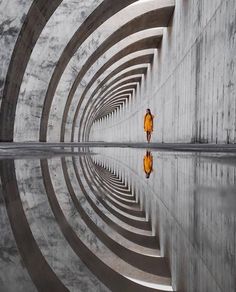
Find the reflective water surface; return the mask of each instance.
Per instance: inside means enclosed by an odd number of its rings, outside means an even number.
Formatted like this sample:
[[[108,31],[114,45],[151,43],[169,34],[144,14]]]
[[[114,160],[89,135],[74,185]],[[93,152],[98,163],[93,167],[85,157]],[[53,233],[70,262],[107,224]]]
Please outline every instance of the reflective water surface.
[[[222,154],[160,152],[143,149],[115,148],[76,148],[63,150],[55,156],[34,156],[14,159],[10,157],[0,160],[1,186],[0,191],[0,291],[123,291],[195,291],[200,292],[221,291],[225,292],[236,291],[236,157]],[[62,154],[66,150],[68,155]]]

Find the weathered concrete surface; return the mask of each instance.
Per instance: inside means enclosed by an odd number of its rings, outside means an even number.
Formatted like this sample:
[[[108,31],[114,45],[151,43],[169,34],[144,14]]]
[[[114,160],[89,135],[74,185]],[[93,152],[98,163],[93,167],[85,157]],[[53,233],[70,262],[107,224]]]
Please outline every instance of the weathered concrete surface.
[[[174,9],[174,0],[145,1],[129,0],[124,0],[116,2],[110,0],[70,1],[38,2],[21,1],[18,9],[17,4],[12,0],[0,4],[6,15],[0,19],[2,23],[3,39],[4,48],[1,59],[5,58],[8,61],[3,64],[2,80],[1,85],[4,89],[0,98],[2,100],[0,116],[0,141],[50,141],[54,142],[78,140],[78,129],[85,125],[79,120],[83,114],[84,108],[89,99],[91,92],[84,93],[85,88],[103,65],[108,63],[119,51],[127,46],[157,33],[151,31],[163,26],[167,26]],[[120,60],[130,54],[128,49],[116,60],[117,66],[121,65]],[[9,32],[15,33],[9,40],[4,29],[9,26]],[[96,88],[103,79],[98,76],[93,82]],[[17,11],[17,21],[11,21],[13,9]],[[153,44],[147,42],[145,49],[153,48]],[[138,45],[134,51],[140,50]]]
[[[70,153],[72,143],[65,143],[65,150],[61,144],[8,144],[4,144],[0,147],[13,155],[8,159],[0,159],[0,217],[1,226],[0,253],[0,282],[5,291],[36,291],[108,291],[104,284],[112,291],[142,292],[147,291],[216,292],[235,291],[235,273],[236,269],[235,246],[236,207],[235,203],[236,167],[235,153],[201,153],[153,150],[151,154],[153,158],[152,172],[147,180],[143,162],[147,153],[146,149],[104,147],[104,143],[80,144],[75,144]],[[45,153],[51,153],[54,157],[45,157]],[[23,156],[19,160],[17,150]],[[151,282],[155,289],[149,288]],[[134,279],[144,281],[137,283]],[[56,156],[65,152],[62,157]],[[167,263],[170,263],[170,273]]]
[[[0,282],[5,291],[14,291],[16,286],[20,291],[40,289],[43,287],[44,291],[54,291],[55,287],[61,291],[108,291],[101,282],[105,283],[112,291],[154,291],[147,288],[150,283],[156,285],[155,291],[162,291],[201,292],[215,292],[235,291],[235,273],[236,265],[234,240],[235,236],[236,208],[235,202],[236,166],[235,154],[223,153],[199,153],[152,150],[153,170],[147,180],[143,167],[143,160],[146,155],[146,149],[127,148],[127,145],[96,143],[66,143],[62,144],[48,143],[2,143],[0,153],[3,149],[12,154],[11,159],[0,159],[0,213],[1,223],[0,258]],[[136,283],[132,279],[148,279],[144,286]],[[232,145],[224,145],[224,149],[233,149]],[[45,157],[45,152],[53,154],[53,157]],[[63,158],[54,156],[65,152]],[[17,150],[22,153],[21,159],[17,156]],[[168,268],[167,262],[170,262],[171,278]],[[124,278],[123,275],[130,275],[131,279]],[[45,267],[38,270],[37,265]],[[144,147],[142,143],[135,147]],[[217,149],[219,144],[211,147]],[[196,145],[188,145],[196,149]],[[69,149],[74,150],[68,154]]]
[[[1,9],[0,10],[0,44],[1,48],[0,55],[1,68],[0,75],[0,108],[2,101],[4,86],[6,81],[7,75],[7,71],[11,61],[12,54],[14,50],[20,30],[28,12],[31,5],[33,1],[11,1],[3,0],[0,5]],[[14,8],[17,7],[17,9]]]
[[[90,138],[94,140],[119,141],[126,142],[143,141],[145,137],[143,130],[143,118],[146,108],[150,107],[155,117],[153,142],[177,142],[226,143],[236,143],[236,129],[235,116],[236,101],[235,97],[236,91],[236,54],[236,4],[234,0],[189,1],[179,0],[176,4],[173,20],[164,31],[162,45],[155,56],[153,65],[149,75],[143,84],[141,90],[134,100],[113,115],[102,121],[97,122],[92,128]]]
[[[145,210],[150,214],[161,240],[161,251],[168,256],[171,264],[172,280],[173,287],[178,291],[197,291],[201,292],[220,291],[235,291],[236,286],[235,279],[236,264],[235,251],[235,223],[236,217],[235,198],[234,194],[236,181],[235,172],[236,161],[234,154],[233,158],[223,154],[219,158],[217,154],[164,152],[153,151],[153,170],[149,179],[145,178],[143,167],[143,157],[147,154],[145,149],[98,148],[94,151],[100,154],[93,156],[93,160],[100,163],[115,173],[119,173],[139,194],[140,201],[144,201]]]
[[[2,48],[1,59],[3,64],[0,78],[1,96],[0,131],[0,141],[49,141],[53,142],[94,140],[142,142],[144,138],[142,130],[142,121],[145,108],[150,107],[155,115],[155,131],[153,137],[153,142],[173,142],[234,143],[236,138],[235,129],[235,32],[235,0],[219,0],[206,2],[202,0],[189,1],[181,0],[176,3],[172,0],[146,1],[125,0],[114,3],[109,0],[71,1],[38,2],[22,1],[18,4],[12,0],[1,2],[1,37]],[[132,54],[150,48],[154,49],[154,59],[135,94],[124,102],[105,101],[97,104],[98,110],[94,108],[94,100],[100,99],[101,84],[108,89],[110,84],[105,82],[108,75],[118,70],[125,61],[131,61]],[[164,25],[163,32],[159,33],[160,39],[154,48],[153,42],[143,42],[145,38],[159,35],[154,30]]]
[[[236,4],[234,0],[150,0],[146,1],[128,0],[51,1],[1,0],[0,5],[0,141],[35,141],[30,143],[0,143],[0,290],[7,291],[123,291],[134,292],[172,290],[184,292],[234,292],[236,288],[235,232],[236,216],[235,206],[236,140]],[[156,117],[152,143],[146,144],[143,129],[143,116],[148,106]],[[153,171],[148,179],[142,168],[147,149],[153,151]],[[37,143],[44,140],[52,143]]]

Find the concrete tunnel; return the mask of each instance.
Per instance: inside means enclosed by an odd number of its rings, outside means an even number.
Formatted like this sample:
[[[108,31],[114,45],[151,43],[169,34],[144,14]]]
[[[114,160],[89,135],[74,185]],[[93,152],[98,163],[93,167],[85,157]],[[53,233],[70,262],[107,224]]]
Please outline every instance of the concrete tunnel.
[[[236,258],[235,253],[236,200],[234,195],[236,180],[236,69],[236,0],[81,0],[1,0],[0,5],[0,175],[0,212],[2,240],[0,240],[0,291],[128,291],[207,291],[235,291]],[[143,118],[148,107],[154,115],[154,129],[150,144],[146,144],[146,138],[143,128]],[[151,163],[149,175],[145,177],[143,171],[147,162]]]

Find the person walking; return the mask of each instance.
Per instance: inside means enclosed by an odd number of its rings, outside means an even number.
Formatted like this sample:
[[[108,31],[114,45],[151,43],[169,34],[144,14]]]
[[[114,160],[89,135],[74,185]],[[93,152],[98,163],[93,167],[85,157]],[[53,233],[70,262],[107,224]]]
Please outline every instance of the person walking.
[[[148,108],[146,111],[146,113],[144,117],[144,130],[146,133],[147,142],[150,143],[151,137],[153,130],[153,122],[154,116],[152,114],[150,109]]]

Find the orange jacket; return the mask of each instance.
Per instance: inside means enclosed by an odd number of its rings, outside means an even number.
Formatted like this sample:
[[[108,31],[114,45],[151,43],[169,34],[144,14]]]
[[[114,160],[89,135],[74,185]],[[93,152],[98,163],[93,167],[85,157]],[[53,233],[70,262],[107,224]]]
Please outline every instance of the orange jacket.
[[[153,130],[153,122],[154,116],[150,114],[146,114],[144,118],[144,131],[147,132],[152,132]]]
[[[146,174],[150,174],[153,170],[153,157],[150,153],[150,155],[145,155],[143,161],[143,165],[144,171]]]

